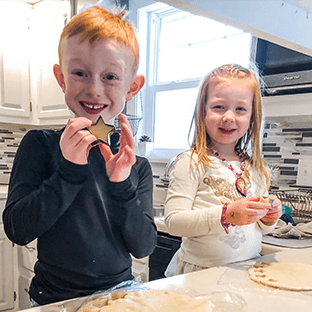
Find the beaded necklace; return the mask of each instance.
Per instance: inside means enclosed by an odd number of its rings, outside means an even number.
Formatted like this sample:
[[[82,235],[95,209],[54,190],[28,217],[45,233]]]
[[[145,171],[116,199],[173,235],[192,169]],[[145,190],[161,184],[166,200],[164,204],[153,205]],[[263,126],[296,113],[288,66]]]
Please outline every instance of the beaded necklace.
[[[235,185],[236,188],[239,193],[245,197],[247,196],[246,186],[247,186],[246,180],[242,177],[243,173],[244,173],[245,167],[244,163],[245,159],[243,155],[242,154],[238,155],[240,159],[240,164],[241,162],[240,168],[241,172],[236,172],[232,165],[223,157],[221,157],[219,153],[216,150],[212,149],[212,153],[224,163],[234,174],[236,178]]]

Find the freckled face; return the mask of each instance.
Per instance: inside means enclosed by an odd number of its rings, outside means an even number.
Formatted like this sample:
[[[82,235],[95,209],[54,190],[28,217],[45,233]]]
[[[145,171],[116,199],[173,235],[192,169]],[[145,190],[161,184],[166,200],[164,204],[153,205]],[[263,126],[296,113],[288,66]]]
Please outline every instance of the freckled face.
[[[219,145],[227,145],[234,149],[236,143],[248,130],[252,113],[253,91],[251,83],[248,79],[242,79],[232,78],[226,81],[222,81],[217,78],[213,78],[208,88],[208,100],[206,104],[206,114],[205,121],[207,133],[211,139],[214,146]]]
[[[87,41],[80,43],[79,41],[80,37],[77,35],[70,38],[63,43],[63,47],[62,72],[64,76],[64,84],[61,86],[64,93],[66,102],[70,110],[73,111],[76,117],[88,117],[94,124],[101,114],[105,122],[112,123],[113,118],[119,114],[122,110],[126,101],[131,100],[129,90],[136,77],[133,71],[134,57],[132,51],[116,42],[109,40],[104,40],[92,45]]]

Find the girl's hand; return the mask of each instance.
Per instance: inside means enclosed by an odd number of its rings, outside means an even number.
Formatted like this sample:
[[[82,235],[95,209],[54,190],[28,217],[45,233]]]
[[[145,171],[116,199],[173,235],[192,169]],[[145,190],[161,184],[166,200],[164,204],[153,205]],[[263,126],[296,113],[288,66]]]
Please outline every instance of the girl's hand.
[[[125,115],[119,114],[119,120],[121,127],[120,143],[120,147],[118,153],[114,155],[112,153],[109,146],[104,144],[100,144],[98,145],[106,163],[106,168],[108,177],[110,181],[115,182],[120,182],[126,180],[130,174],[132,166],[136,161],[135,151],[136,145],[128,122]]]
[[[262,218],[261,217],[261,222],[268,226],[272,225],[281,217],[282,213],[282,208],[281,201],[274,195],[269,195],[268,198],[270,198],[274,199],[273,205],[273,209],[269,209],[266,215]]]
[[[60,141],[60,148],[62,152],[64,158],[73,163],[81,165],[87,164],[87,160],[89,153],[90,149],[92,148],[91,143],[95,141],[96,137],[89,132],[86,128],[90,126],[92,122],[88,119],[84,117],[78,117],[70,120],[66,126],[61,136]]]
[[[259,197],[252,197],[250,198],[246,198],[235,201],[229,204],[225,214],[225,222],[236,225],[245,225],[254,223],[259,220],[265,217],[271,205],[267,203],[259,203]]]

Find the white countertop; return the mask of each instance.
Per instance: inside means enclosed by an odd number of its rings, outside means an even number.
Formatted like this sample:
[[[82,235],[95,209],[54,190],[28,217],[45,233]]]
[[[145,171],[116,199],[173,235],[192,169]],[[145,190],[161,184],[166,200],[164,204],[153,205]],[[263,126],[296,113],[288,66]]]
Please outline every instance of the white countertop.
[[[218,267],[164,279],[154,281],[147,283],[148,287],[155,289],[165,289],[182,292],[186,290],[190,290],[190,295],[204,295],[216,291],[220,292],[227,291],[238,295],[244,298],[248,306],[248,311],[253,312],[285,312],[289,311],[312,312],[312,292],[295,292],[278,290],[259,285],[249,280],[246,268],[257,261],[253,260],[244,263],[222,267]],[[279,261],[298,262],[312,264],[312,248],[304,249],[293,249],[264,256],[257,259],[263,261]]]
[[[0,198],[7,198],[8,189],[8,185],[0,185]]]
[[[250,265],[258,261],[279,261],[298,262],[312,264],[312,248],[307,248],[303,249],[293,249],[272,254],[250,261],[223,267],[218,267],[168,278],[161,279],[143,284],[150,289],[163,289],[192,296],[203,296],[211,295],[215,290],[218,294],[226,292],[232,295],[238,295],[244,299],[250,312],[289,312],[294,311],[307,312],[311,312],[312,300],[312,292],[300,292],[284,291],[260,285],[249,280],[246,268]],[[42,312],[59,311],[70,302],[74,302],[78,303],[82,299],[74,299],[74,300],[28,309],[22,311],[29,312]],[[67,312],[73,312],[73,309],[66,309]]]

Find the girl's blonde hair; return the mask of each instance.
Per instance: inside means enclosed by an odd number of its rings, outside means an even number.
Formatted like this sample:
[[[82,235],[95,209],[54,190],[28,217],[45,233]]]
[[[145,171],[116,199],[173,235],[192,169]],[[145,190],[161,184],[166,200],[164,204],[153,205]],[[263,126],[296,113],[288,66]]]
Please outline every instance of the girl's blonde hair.
[[[62,68],[62,52],[65,50],[61,47],[64,40],[76,35],[80,35],[80,42],[82,43],[88,40],[90,44],[94,44],[101,40],[113,40],[130,49],[134,55],[134,73],[137,72],[139,64],[139,46],[136,34],[136,29],[130,22],[124,19],[128,12],[123,9],[125,8],[114,7],[111,12],[100,6],[93,6],[74,16],[64,28],[60,37],[58,50],[59,60],[59,64]]]
[[[254,70],[248,69],[236,64],[227,64],[216,68],[205,76],[201,84],[197,100],[192,123],[195,127],[194,137],[191,145],[192,153],[197,153],[199,161],[208,166],[212,166],[211,161],[208,155],[208,150],[211,146],[211,139],[206,130],[205,117],[206,119],[206,105],[209,96],[208,91],[210,83],[212,79],[220,79],[221,81],[234,79],[248,79],[253,90],[252,114],[251,116],[249,128],[244,136],[238,140],[235,149],[238,154],[244,153],[248,161],[248,165],[251,165],[261,173],[265,175],[268,189],[270,185],[270,178],[262,160],[260,148],[260,138],[262,122],[262,108],[260,80]],[[246,150],[249,144],[251,145],[251,155],[247,155]],[[246,169],[245,174],[248,174]]]

